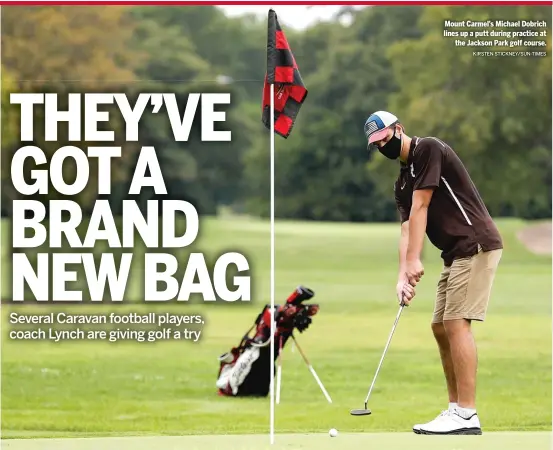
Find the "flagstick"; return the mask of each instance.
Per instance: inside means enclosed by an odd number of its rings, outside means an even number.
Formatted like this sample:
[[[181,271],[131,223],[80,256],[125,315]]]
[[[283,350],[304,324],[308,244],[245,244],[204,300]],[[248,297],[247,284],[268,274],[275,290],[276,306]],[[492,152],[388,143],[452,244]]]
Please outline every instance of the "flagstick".
[[[270,214],[271,230],[271,303],[271,330],[270,351],[271,355],[270,360],[271,366],[270,370],[271,378],[270,426],[270,443],[274,445],[274,425],[275,421],[274,389],[274,361],[275,345],[274,341],[275,329],[275,323],[274,316],[275,312],[274,285],[274,172],[274,145],[275,141],[274,128],[274,82],[270,86],[270,150],[271,172],[270,176],[271,192],[271,210]]]

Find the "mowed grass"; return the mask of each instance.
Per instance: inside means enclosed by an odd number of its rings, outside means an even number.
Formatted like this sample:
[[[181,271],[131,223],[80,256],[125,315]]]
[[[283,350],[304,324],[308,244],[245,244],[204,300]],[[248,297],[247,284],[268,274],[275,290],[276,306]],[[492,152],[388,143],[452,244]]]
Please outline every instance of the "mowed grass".
[[[245,219],[203,219],[199,248],[217,256],[230,248],[244,252],[251,262],[255,301],[248,305],[202,305],[197,302],[156,306],[155,310],[204,315],[206,321],[201,341],[160,341],[153,343],[68,342],[56,344],[41,342],[17,342],[8,340],[7,315],[16,308],[3,306],[2,359],[2,428],[4,437],[46,437],[145,434],[225,434],[268,433],[270,421],[270,399],[226,399],[216,395],[217,357],[239,341],[265,303],[270,302],[270,223]],[[343,432],[410,431],[413,423],[431,419],[448,404],[438,353],[429,328],[435,287],[441,266],[439,251],[427,244],[424,257],[425,273],[413,304],[403,314],[370,400],[371,417],[351,417],[348,410],[362,406],[396,315],[395,283],[397,275],[398,225],[307,223],[279,221],[276,225],[276,303],[281,303],[297,285],[303,284],[314,290],[321,309],[309,330],[297,338],[334,401],[329,405],[296,349],[289,343],[284,352],[281,404],[275,406],[277,433],[327,432],[332,426]],[[478,408],[484,430],[551,430],[551,258],[529,254],[514,236],[525,223],[517,220],[498,221],[506,244],[485,323],[474,325],[479,351]],[[152,305],[108,306],[89,307],[97,313],[154,310]],[[3,281],[10,256],[4,254]],[[20,312],[37,311],[29,306],[16,309]],[[139,283],[142,275],[133,273],[133,283]]]

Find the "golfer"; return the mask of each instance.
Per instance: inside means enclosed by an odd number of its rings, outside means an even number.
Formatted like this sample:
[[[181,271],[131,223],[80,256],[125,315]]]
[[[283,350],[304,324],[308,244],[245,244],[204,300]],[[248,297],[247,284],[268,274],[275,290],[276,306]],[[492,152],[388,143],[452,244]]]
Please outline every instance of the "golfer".
[[[408,137],[397,117],[387,111],[377,111],[367,119],[364,127],[369,151],[377,150],[387,158],[400,161],[400,172],[394,187],[395,199],[401,220],[401,234],[399,246],[399,273],[396,293],[408,306],[415,296],[415,287],[424,275],[421,253],[425,236],[442,252],[443,268],[438,282],[431,328],[439,349],[449,397],[449,406],[431,422],[414,425],[413,431],[418,434],[482,434],[481,425],[477,413],[475,399],[476,393],[477,351],[471,328],[472,321],[484,321],[494,278],[503,251],[502,239],[479,193],[462,162],[449,145],[435,137]]]

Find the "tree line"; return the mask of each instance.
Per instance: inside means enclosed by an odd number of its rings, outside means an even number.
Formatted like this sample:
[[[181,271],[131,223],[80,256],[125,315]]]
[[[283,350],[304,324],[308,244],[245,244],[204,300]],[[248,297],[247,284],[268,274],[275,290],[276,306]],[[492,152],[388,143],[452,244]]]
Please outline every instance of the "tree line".
[[[551,217],[551,27],[547,34],[547,57],[472,57],[472,49],[455,47],[451,39],[443,37],[444,20],[550,20],[552,7],[540,6],[376,6],[358,10],[344,7],[334,19],[299,31],[283,26],[309,93],[289,139],[275,138],[275,217],[280,218],[344,221],[392,221],[397,219],[392,187],[399,167],[377,155],[369,160],[362,125],[373,110],[390,110],[400,118],[410,136],[437,136],[449,143],[461,155],[493,216]],[[269,131],[261,124],[261,98],[266,65],[266,18],[247,16],[230,18],[215,6],[4,6],[2,12],[2,215],[10,215],[10,200],[18,197],[10,182],[10,160],[18,146],[19,116],[9,104],[9,92],[55,92],[64,95],[70,92],[125,92],[130,99],[142,92],[175,92],[182,106],[191,92],[231,92],[232,103],[227,109],[227,129],[232,129],[232,143],[202,142],[197,122],[188,142],[174,142],[166,116],[147,114],[141,122],[139,143],[115,143],[123,147],[123,156],[113,169],[114,189],[110,197],[115,211],[124,199],[140,145],[152,145],[156,148],[170,198],[189,200],[203,215],[212,215],[224,208],[240,213],[268,217],[270,204]],[[97,197],[94,179],[79,199],[84,209],[92,208]],[[34,143],[50,154],[61,145],[39,139]],[[120,128],[125,124],[115,115],[111,127]],[[342,25],[341,15],[350,15],[350,25]],[[145,202],[154,195],[145,191],[140,200]],[[44,201],[52,197],[38,194],[35,199]]]

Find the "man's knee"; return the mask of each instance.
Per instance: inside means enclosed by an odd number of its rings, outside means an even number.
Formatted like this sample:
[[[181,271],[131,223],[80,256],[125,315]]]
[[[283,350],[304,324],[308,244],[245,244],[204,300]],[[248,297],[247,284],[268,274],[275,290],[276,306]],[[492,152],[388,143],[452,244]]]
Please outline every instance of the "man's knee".
[[[455,319],[453,320],[444,320],[443,325],[444,331],[448,338],[449,338],[459,333],[463,333],[470,332],[471,326],[471,319]]]
[[[442,342],[447,341],[447,334],[443,322],[435,322],[430,325],[435,338],[438,342]]]

